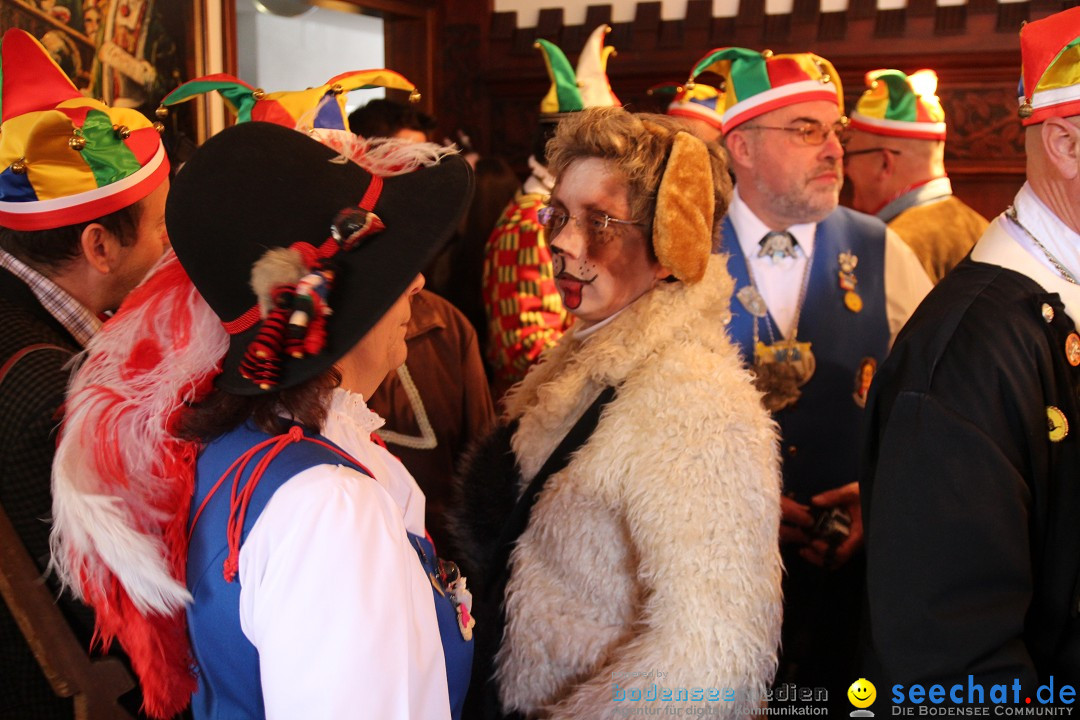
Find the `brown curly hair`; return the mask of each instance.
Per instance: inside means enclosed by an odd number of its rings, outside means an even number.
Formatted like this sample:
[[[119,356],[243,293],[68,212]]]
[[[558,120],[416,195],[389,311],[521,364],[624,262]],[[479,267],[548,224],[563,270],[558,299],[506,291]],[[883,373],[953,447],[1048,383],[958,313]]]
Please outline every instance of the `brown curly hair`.
[[[658,191],[677,132],[688,132],[678,120],[664,115],[645,113],[634,114],[618,107],[587,109],[570,115],[560,122],[554,136],[548,143],[546,150],[549,170],[556,178],[573,162],[579,159],[593,157],[611,161],[627,183],[631,214],[634,221],[651,224],[654,217]],[[712,168],[715,202],[713,221],[714,232],[727,210],[732,187],[725,154],[717,143],[706,143]]]

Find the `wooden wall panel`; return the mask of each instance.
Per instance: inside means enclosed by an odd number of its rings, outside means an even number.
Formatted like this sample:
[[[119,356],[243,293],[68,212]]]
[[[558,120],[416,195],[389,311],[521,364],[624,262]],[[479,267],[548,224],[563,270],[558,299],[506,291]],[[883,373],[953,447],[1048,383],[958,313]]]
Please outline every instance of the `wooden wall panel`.
[[[883,66],[909,71],[932,66],[940,76],[939,94],[948,114],[947,168],[960,196],[989,216],[1001,210],[1022,182],[1024,165],[1021,129],[1015,114],[1019,56],[1018,30],[1022,21],[1040,18],[1070,6],[1073,0],[1040,0],[1002,5],[993,0],[971,0],[964,6],[938,7],[933,0],[910,0],[907,9],[878,11],[875,0],[851,0],[848,11],[821,13],[819,0],[796,0],[791,14],[766,17],[763,0],[741,0],[736,17],[712,18],[710,0],[689,0],[685,19],[662,20],[659,2],[639,2],[634,20],[615,24],[607,42],[618,50],[607,67],[614,91],[629,109],[663,111],[662,103],[646,91],[657,83],[684,80],[692,64],[711,48],[732,45],[786,52],[812,51],[830,59],[840,73],[849,107],[862,91],[864,72]],[[558,44],[574,63],[589,32],[597,25],[611,20],[611,6],[590,4],[584,25],[565,26],[562,9],[541,10],[536,28],[517,28],[516,13],[493,13],[491,1],[449,0],[441,5],[437,114],[443,129],[465,128],[481,152],[504,156],[523,173],[537,119],[539,101],[549,86],[543,62],[532,42],[540,36]]]

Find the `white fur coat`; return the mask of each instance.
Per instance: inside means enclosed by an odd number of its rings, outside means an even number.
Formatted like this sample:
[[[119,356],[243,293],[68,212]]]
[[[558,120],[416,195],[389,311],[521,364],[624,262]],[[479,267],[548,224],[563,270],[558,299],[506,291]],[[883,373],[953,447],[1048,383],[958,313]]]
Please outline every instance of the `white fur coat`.
[[[774,676],[781,621],[781,563],[778,548],[780,479],[775,428],[725,332],[733,284],[722,256],[711,256],[706,278],[694,286],[661,283],[608,324],[581,340],[573,328],[507,398],[508,417],[521,419],[512,443],[525,486],[605,385],[619,387],[592,435],[564,470],[549,477],[511,559],[512,572],[506,591],[507,627],[496,662],[502,704],[532,717],[569,718],[625,717],[626,710],[646,702],[615,701],[616,689],[709,688],[759,697]],[[731,717],[746,709],[742,702],[712,702],[721,714]],[[661,703],[679,706],[707,703]]]

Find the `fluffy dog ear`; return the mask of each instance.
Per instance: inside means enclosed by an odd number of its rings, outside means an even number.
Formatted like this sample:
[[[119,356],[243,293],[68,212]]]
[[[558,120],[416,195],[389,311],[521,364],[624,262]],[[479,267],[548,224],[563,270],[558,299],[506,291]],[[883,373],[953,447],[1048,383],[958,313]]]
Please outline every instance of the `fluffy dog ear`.
[[[659,187],[654,223],[653,246],[660,263],[682,282],[693,283],[700,281],[704,275],[712,245],[712,225],[715,206],[714,183],[709,152],[704,142],[689,133],[680,131],[675,137],[670,155]]]

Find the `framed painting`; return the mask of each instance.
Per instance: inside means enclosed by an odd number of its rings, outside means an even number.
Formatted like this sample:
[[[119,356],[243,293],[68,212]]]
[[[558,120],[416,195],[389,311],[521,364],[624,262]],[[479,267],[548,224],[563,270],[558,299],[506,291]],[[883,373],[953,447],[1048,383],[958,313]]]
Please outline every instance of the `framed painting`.
[[[137,108],[153,120],[161,98],[185,80],[214,72],[235,72],[234,3],[230,0],[0,0],[0,30],[17,27],[27,30],[40,41],[83,93],[100,99],[110,106]],[[164,120],[166,146],[177,165],[204,139],[225,124],[223,107],[201,100],[171,108]]]

